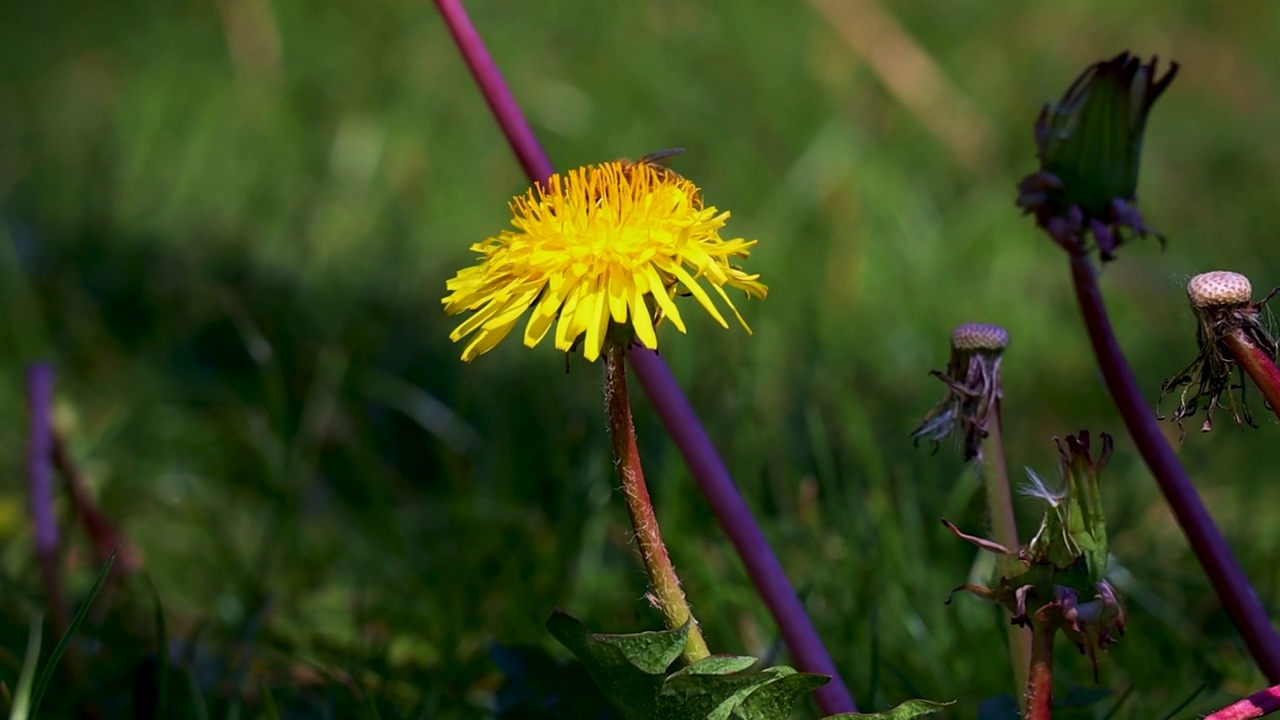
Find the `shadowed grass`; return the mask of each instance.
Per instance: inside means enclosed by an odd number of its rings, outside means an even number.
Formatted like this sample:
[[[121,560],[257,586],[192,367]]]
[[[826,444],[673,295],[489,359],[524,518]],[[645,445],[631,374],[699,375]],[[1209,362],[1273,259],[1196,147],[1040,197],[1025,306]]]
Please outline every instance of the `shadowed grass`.
[[[612,632],[654,628],[611,479],[593,367],[511,343],[464,367],[439,307],[444,280],[469,259],[468,245],[500,230],[523,179],[429,4],[391,1],[371,7],[242,1],[194,8],[137,4],[108,11],[83,4],[13,8],[0,33],[0,157],[0,297],[19,321],[0,330],[0,384],[17,389],[22,362],[42,352],[60,371],[59,422],[101,505],[140,548],[166,613],[173,716],[267,715],[265,687],[281,717],[486,717],[502,676],[488,654],[491,643],[553,645],[541,625],[557,605]],[[997,131],[988,162],[964,171],[815,13],[796,3],[717,3],[514,5],[475,1],[468,6],[552,155],[566,166],[685,145],[677,164],[749,239],[770,300],[743,307],[753,338],[690,317],[689,339],[661,328],[663,353],[720,447],[860,702],[874,710],[913,696],[962,699],[956,717],[1009,688],[998,610],[945,594],[968,577],[975,555],[948,536],[936,518],[982,527],[981,487],[954,459],[911,449],[908,431],[937,390],[927,376],[958,321],[998,321],[1017,340],[1003,372],[1009,463],[1048,472],[1056,462],[1049,437],[1085,428],[1120,435],[1053,248],[1013,208],[1013,183],[1033,166],[1029,128],[1037,109],[1086,63],[1124,48],[1179,59],[1185,72],[1148,129],[1141,199],[1149,220],[1170,236],[1169,250],[1137,245],[1101,278],[1121,342],[1152,397],[1190,347],[1185,278],[1207,266],[1246,269],[1261,287],[1280,278],[1274,197],[1280,157],[1262,138],[1279,125],[1276,9],[1137,2],[1061,6],[884,4]],[[1131,631],[1102,661],[1103,708],[1127,693],[1115,717],[1160,717],[1207,683],[1188,709],[1208,710],[1261,685],[1126,439],[1120,438],[1103,489],[1113,550],[1124,569]],[[649,408],[637,403],[636,428],[673,556],[714,650],[767,655],[778,643],[767,617]],[[1268,472],[1275,423],[1189,437],[1179,453],[1269,608],[1280,598],[1280,523],[1255,513],[1280,501]],[[46,711],[70,711],[88,697],[127,716],[139,685],[158,675],[154,598],[138,583],[123,585],[81,631],[114,651],[85,659],[100,677],[84,689],[51,682]],[[0,489],[0,625],[0,681],[15,688],[30,612],[39,609],[22,496]],[[273,71],[235,61],[221,9],[266,6],[281,49]],[[1068,687],[1095,689],[1086,663],[1065,647],[1056,666]],[[81,550],[66,557],[69,594],[82,595],[94,575]],[[0,472],[20,473],[20,439],[0,433]],[[20,428],[25,414],[18,393],[0,393],[0,419]]]

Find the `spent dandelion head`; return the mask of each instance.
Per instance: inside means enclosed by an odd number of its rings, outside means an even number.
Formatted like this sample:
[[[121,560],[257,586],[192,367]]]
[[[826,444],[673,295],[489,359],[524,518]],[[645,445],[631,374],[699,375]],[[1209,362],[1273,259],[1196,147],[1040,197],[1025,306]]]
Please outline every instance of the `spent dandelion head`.
[[[1245,275],[1228,271],[1213,271],[1194,276],[1187,285],[1188,297],[1197,319],[1197,355],[1190,365],[1161,385],[1161,398],[1180,387],[1179,405],[1171,418],[1181,426],[1183,420],[1202,409],[1207,413],[1201,429],[1207,432],[1212,428],[1212,411],[1217,408],[1227,408],[1237,424],[1256,427],[1246,402],[1245,391],[1247,386],[1240,372],[1238,382],[1232,382],[1233,370],[1240,367],[1236,359],[1224,346],[1224,338],[1235,332],[1243,333],[1251,343],[1274,362],[1278,346],[1259,317],[1266,304],[1280,289],[1276,289],[1256,303],[1252,301],[1252,285]]]
[[[991,413],[995,412],[1002,394],[999,375],[1002,354],[1009,344],[1009,333],[1002,326],[983,323],[967,323],[955,327],[951,337],[951,354],[946,371],[931,371],[931,375],[939,378],[946,386],[945,395],[926,415],[911,436],[915,442],[925,439],[936,445],[959,428],[964,459],[968,460],[981,456],[981,444],[986,435]]]
[[[671,153],[662,152],[636,163],[623,160],[587,166],[556,175],[512,200],[513,228],[472,246],[480,256],[476,265],[463,269],[447,282],[448,295],[442,301],[447,314],[474,312],[450,334],[454,342],[470,337],[461,357],[466,362],[495,347],[530,310],[524,334],[524,345],[532,347],[542,340],[555,324],[554,347],[567,352],[580,344],[587,360],[596,361],[607,341],[638,342],[646,348],[657,349],[655,326],[665,318],[683,333],[686,325],[674,300],[677,295],[692,295],[701,307],[725,328],[728,324],[703,284],[710,287],[746,330],[751,332],[724,288],[742,289],[747,296],[766,297],[767,287],[737,264],[755,243],[741,238],[725,240],[719,235],[731,213],[704,204],[698,186],[654,161]]]
[[[1029,470],[1030,484],[1024,494],[1044,502],[1046,506],[1040,529],[1029,543],[1015,548],[963,532],[944,518],[943,524],[959,538],[997,556],[997,572],[991,587],[972,582],[956,587],[953,592],[966,592],[1007,607],[1015,624],[1048,623],[1061,631],[1088,656],[1097,675],[1097,649],[1104,650],[1124,633],[1128,613],[1106,576],[1109,560],[1105,522],[1099,489],[1100,477],[1112,450],[1112,437],[1102,432],[1100,453],[1093,455],[1089,433],[1082,431],[1057,442],[1063,479],[1061,487],[1054,488]]]

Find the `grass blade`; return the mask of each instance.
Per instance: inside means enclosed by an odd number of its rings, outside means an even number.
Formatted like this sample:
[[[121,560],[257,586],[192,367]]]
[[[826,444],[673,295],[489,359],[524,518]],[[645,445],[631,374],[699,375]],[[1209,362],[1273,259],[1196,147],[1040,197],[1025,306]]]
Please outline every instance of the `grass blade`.
[[[169,692],[171,673],[169,646],[166,624],[161,601],[153,583],[148,579],[148,583],[153,597],[155,609],[155,626],[157,642],[157,680],[156,717],[162,720],[169,717]]]
[[[280,714],[275,702],[269,685],[265,681],[260,684],[264,706],[263,710],[268,720],[281,720]]]
[[[30,712],[34,716],[61,657],[66,651],[96,598],[105,583],[116,557],[118,549],[111,553],[99,571],[94,583],[85,599],[81,604],[73,620],[52,652],[48,662],[41,672],[32,697]]]
[[[34,713],[34,707],[31,703],[33,681],[40,654],[42,638],[42,617],[38,613],[32,617],[27,650],[15,690],[14,699],[9,720],[27,720],[28,716]]]

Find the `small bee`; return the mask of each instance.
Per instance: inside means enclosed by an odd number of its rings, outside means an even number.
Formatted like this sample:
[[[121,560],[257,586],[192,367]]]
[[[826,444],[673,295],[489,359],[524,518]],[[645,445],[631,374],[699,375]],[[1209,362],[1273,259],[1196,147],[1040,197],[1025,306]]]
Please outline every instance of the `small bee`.
[[[665,179],[672,177],[681,178],[681,176],[669,167],[670,159],[685,152],[685,148],[670,148],[653,152],[646,155],[634,162],[627,158],[622,158],[618,160],[626,169],[638,165],[646,165],[654,169]]]

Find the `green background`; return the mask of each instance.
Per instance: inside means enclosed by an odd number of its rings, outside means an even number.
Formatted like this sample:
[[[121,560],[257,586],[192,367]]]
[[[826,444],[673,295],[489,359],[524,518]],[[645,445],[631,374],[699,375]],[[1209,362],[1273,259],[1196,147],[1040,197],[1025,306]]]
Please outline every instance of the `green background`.
[[[12,689],[31,611],[41,607],[23,491],[24,364],[43,358],[58,368],[58,417],[101,505],[142,551],[183,665],[170,691],[181,712],[262,714],[265,688],[288,716],[485,717],[503,676],[489,655],[492,645],[535,644],[563,657],[541,625],[556,606],[610,632],[655,628],[609,460],[598,367],[511,339],[465,366],[440,305],[445,279],[474,259],[467,247],[507,226],[507,202],[528,184],[430,2],[325,3],[303,0],[192,0],[178,3],[7,3],[0,14],[0,417],[0,568],[4,587],[0,677]],[[976,555],[937,522],[943,515],[976,532],[984,527],[981,486],[952,453],[913,448],[907,434],[943,389],[927,372],[945,366],[949,329],[964,321],[999,322],[1014,338],[1003,365],[1009,466],[1055,475],[1054,436],[1085,429],[1118,436],[1103,492],[1130,632],[1102,661],[1099,685],[1074,647],[1059,648],[1059,693],[1111,694],[1079,712],[1085,716],[1162,717],[1199,690],[1183,717],[1262,686],[1102,388],[1072,297],[1065,256],[1013,207],[1015,182],[1035,167],[1031,122],[1087,64],[1127,49],[1183,64],[1149,124],[1139,196],[1148,222],[1170,238],[1127,245],[1101,278],[1116,329],[1153,408],[1161,381],[1192,360],[1194,324],[1182,290],[1189,275],[1214,268],[1247,272],[1261,291],[1280,281],[1276,205],[1280,6],[1241,2],[779,2],[484,2],[467,6],[553,161],[564,167],[685,146],[674,166],[731,217],[729,235],[760,239],[747,264],[769,285],[769,299],[738,304],[755,335],[722,329],[690,307],[688,338],[661,327],[660,346],[767,532],[862,707],[877,709],[913,696],[959,701],[958,718],[1012,685],[998,610],[966,596],[945,607],[946,592],[969,577]],[[714,651],[775,656],[778,635],[640,391],[633,397],[647,473],[671,552]],[[1193,419],[1179,453],[1270,610],[1280,601],[1276,421],[1256,402],[1260,430],[1238,431],[1225,414],[1207,436]],[[126,712],[154,634],[150,591],[141,576],[125,580],[87,630],[102,641],[86,652],[92,684],[68,682],[59,703],[86,691],[111,711]],[[72,596],[87,588],[95,569],[81,536],[72,531],[66,559]],[[1034,505],[1018,501],[1024,534],[1037,518]],[[912,61],[929,57],[942,85]],[[874,23],[887,15],[908,42]]]

